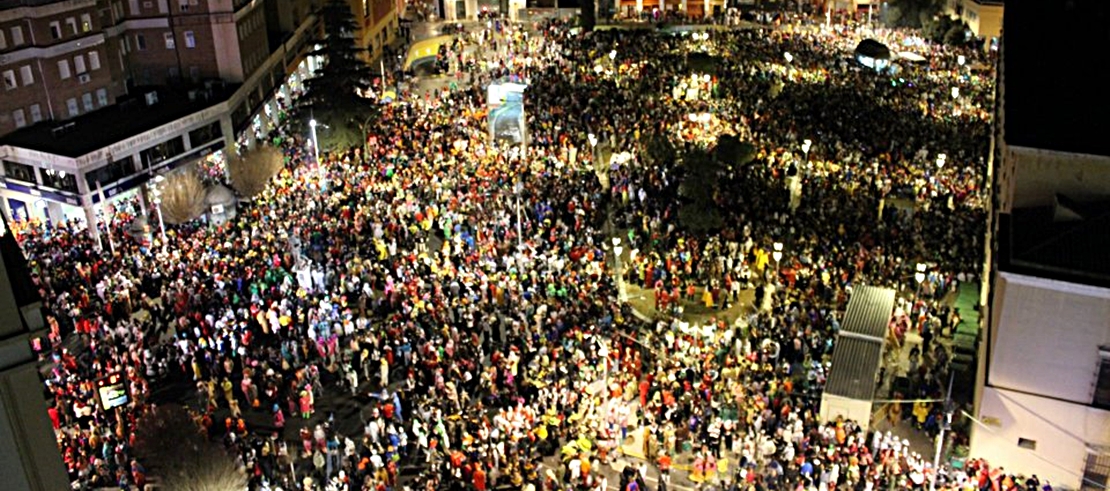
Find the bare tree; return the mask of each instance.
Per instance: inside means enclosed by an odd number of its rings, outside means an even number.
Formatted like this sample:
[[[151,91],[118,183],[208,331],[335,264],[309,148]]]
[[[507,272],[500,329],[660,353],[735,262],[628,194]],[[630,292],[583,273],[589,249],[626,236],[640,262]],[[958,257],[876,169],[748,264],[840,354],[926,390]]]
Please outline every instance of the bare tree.
[[[261,192],[275,175],[282,169],[284,156],[279,149],[268,145],[262,145],[251,150],[245,155],[241,157],[232,157],[228,162],[232,187],[243,197],[250,198]]]
[[[167,405],[153,408],[138,421],[135,430],[135,450],[151,475],[159,477],[163,489],[174,491],[229,491],[246,490],[248,481],[247,477],[238,467],[233,459],[222,446],[207,439],[201,427],[187,410],[178,405]]]
[[[197,218],[206,211],[206,190],[204,184],[194,171],[183,170],[169,174],[159,187],[161,194],[161,211],[166,223],[173,224],[184,223]]]

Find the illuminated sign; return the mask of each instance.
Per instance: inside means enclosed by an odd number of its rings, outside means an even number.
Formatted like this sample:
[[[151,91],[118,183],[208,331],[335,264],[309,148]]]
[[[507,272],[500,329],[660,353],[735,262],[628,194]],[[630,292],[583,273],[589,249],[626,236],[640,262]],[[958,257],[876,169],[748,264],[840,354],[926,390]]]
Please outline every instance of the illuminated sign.
[[[110,410],[128,404],[129,400],[129,392],[127,388],[126,380],[122,375],[117,373],[97,380],[97,395],[101,405],[104,410]]]

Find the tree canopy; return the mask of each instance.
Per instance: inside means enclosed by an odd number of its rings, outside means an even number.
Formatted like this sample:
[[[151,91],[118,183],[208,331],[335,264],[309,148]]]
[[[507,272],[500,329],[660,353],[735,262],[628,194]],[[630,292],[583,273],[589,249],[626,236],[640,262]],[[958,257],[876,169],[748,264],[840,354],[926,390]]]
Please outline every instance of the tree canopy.
[[[305,93],[300,97],[294,110],[295,117],[303,120],[306,127],[310,118],[318,122],[317,133],[322,149],[338,149],[364,145],[368,125],[374,120],[378,110],[377,101],[360,95],[370,89],[373,73],[361,56],[365,49],[359,46],[354,35],[358,28],[348,3],[343,0],[330,0],[320,9],[325,31],[317,42],[321,47],[310,54],[324,57],[323,66],[315,72],[314,77],[305,81]]]
[[[201,427],[186,409],[178,405],[167,405],[153,408],[138,421],[135,430],[135,451],[151,473],[162,478],[162,488],[170,490],[193,491],[219,491],[247,489],[247,476],[237,468],[235,462],[220,445],[207,439]]]
[[[943,0],[890,0],[890,6],[889,23],[894,27],[921,28],[929,23],[931,19],[941,11],[943,4]]]
[[[678,192],[681,202],[678,215],[679,222],[685,229],[694,234],[703,236],[718,230],[724,225],[724,217],[718,202],[718,198],[724,177],[733,170],[753,160],[755,155],[755,147],[749,143],[741,142],[735,135],[723,135],[713,150],[694,149],[683,154],[682,177]]]

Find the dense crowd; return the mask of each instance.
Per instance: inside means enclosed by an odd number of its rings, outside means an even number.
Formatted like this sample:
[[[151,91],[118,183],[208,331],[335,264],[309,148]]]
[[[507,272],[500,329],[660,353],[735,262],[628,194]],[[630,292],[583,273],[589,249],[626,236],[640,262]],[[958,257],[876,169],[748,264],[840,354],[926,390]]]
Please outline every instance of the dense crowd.
[[[894,340],[913,328],[925,340],[911,374],[916,397],[934,398],[948,374],[947,353],[935,340],[959,321],[943,298],[979,273],[990,86],[941,48],[931,48],[928,66],[907,66],[894,77],[862,69],[844,57],[859,35],[840,31],[715,31],[708,40],[622,30],[574,35],[558,22],[466,32],[440,55],[470,82],[425,98],[411,93],[384,108],[366,149],[325,152],[319,164],[297,126],[276,131],[288,164],[265,191],[223,227],[176,226],[165,245],[118,240],[112,255],[101,252],[77,225],[24,232],[21,239],[50,314],[53,348],[47,387],[53,397],[51,413],[75,488],[140,488],[147,474],[129,436],[154,404],[185,403],[208,438],[223,440],[255,489],[478,489],[607,489],[601,468],[625,442],[638,441],[662,484],[681,458],[699,480],[733,489],[924,488],[934,470],[902,440],[840,420],[821,423],[816,416],[839,319],[854,284],[886,285],[906,294],[891,326]],[[720,171],[715,203],[726,212],[718,234],[690,234],[678,219],[682,163],[649,150],[670,147],[679,156],[713,144],[716,135],[687,116],[706,112],[755,148],[752,161]],[[509,75],[527,82],[528,148],[490,142],[484,86]],[[753,288],[757,297],[734,324],[717,319],[691,326],[663,307],[694,298],[723,307]],[[118,414],[100,410],[92,393],[92,382],[111,372],[126,375],[134,400]],[[687,98],[672,89],[692,72],[691,49],[713,60],[710,96]],[[617,276],[656,295],[657,316],[642,322],[618,298]],[[979,463],[946,478],[948,489],[975,489],[1006,477]],[[340,394],[360,407],[357,429],[316,407]],[[642,488],[647,467],[622,474],[621,491]],[[633,157],[610,166],[591,142]],[[913,295],[916,262],[928,263],[928,278]],[[940,405],[916,409],[935,431]],[[617,270],[615,236],[629,253]],[[770,260],[774,242],[787,244],[782,260]],[[952,83],[961,85],[963,101],[948,97]],[[814,143],[799,157],[804,138]],[[730,455],[734,468],[718,467]]]

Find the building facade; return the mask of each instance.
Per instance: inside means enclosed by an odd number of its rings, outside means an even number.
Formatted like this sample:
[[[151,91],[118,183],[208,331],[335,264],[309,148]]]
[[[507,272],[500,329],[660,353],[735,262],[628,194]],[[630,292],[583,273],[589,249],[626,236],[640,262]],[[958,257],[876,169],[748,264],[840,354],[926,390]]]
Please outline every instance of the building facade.
[[[39,371],[38,354],[34,350],[49,345],[41,342],[47,330],[42,314],[42,304],[32,283],[25,259],[8,228],[4,218],[0,216],[0,319],[4,319],[0,326],[0,474],[3,478],[3,489],[13,491],[48,491],[70,489],[68,476],[55,440],[52,424],[47,415],[47,404]]]
[[[974,36],[984,39],[984,48],[996,47],[1001,35],[1003,15],[1005,8],[1003,0],[947,0],[945,11],[948,15],[966,22]]]
[[[392,0],[347,0],[351,7],[355,22],[359,27],[359,31],[355,33],[358,46],[365,48],[363,60],[371,64],[384,55],[384,49],[394,42],[399,31],[399,13],[396,3]]]
[[[94,1],[72,0],[49,2],[22,0],[14,7],[0,11],[0,18],[23,16],[23,48],[15,52],[35,63],[14,57],[0,57],[13,75],[14,87],[4,92],[0,108],[7,115],[8,135],[0,137],[1,211],[14,220],[34,219],[56,224],[72,220],[95,224],[105,205],[135,194],[152,176],[251,142],[274,127],[282,111],[279,99],[289,100],[317,67],[318,60],[308,56],[321,30],[309,0],[272,2],[237,0],[101,0],[99,11]],[[53,21],[65,28],[72,16],[81,34],[84,12],[93,20],[89,35],[69,39],[64,28],[57,45],[24,47],[30,39],[30,23],[42,24],[49,37]],[[289,31],[267,25],[267,18],[294,19],[293,14],[306,15]],[[20,108],[28,119],[37,103],[42,116],[35,125],[30,118],[22,128],[15,124]],[[22,64],[44,67],[50,79],[34,70],[26,85],[21,79]],[[90,75],[88,83],[77,76]],[[14,27],[4,25],[9,36]]]
[[[635,16],[657,12],[661,14],[665,12],[680,13],[691,19],[698,19],[707,18],[724,12],[727,3],[722,0],[620,0],[619,5],[621,14],[625,16]]]
[[[111,105],[126,89],[110,72],[110,53],[95,0],[69,0],[61,2],[23,1],[0,2],[0,75],[3,79],[4,89],[0,95],[0,135],[45,121],[62,121]]]
[[[1110,482],[1110,265],[1105,251],[1110,250],[1110,143],[1100,136],[1100,127],[1087,124],[1107,103],[1106,84],[1110,82],[1100,66],[1088,64],[1083,53],[1061,51],[1074,44],[1094,43],[1110,34],[1110,28],[1102,22],[1108,8],[1100,2],[1080,0],[1074,5],[1010,5],[1000,52],[994,155],[987,182],[993,193],[985,294],[986,343],[980,343],[979,370],[969,454],[988,457],[991,464],[1049,480],[1055,488],[1104,490]],[[1066,69],[1045,74],[1044,62],[1049,59]]]

